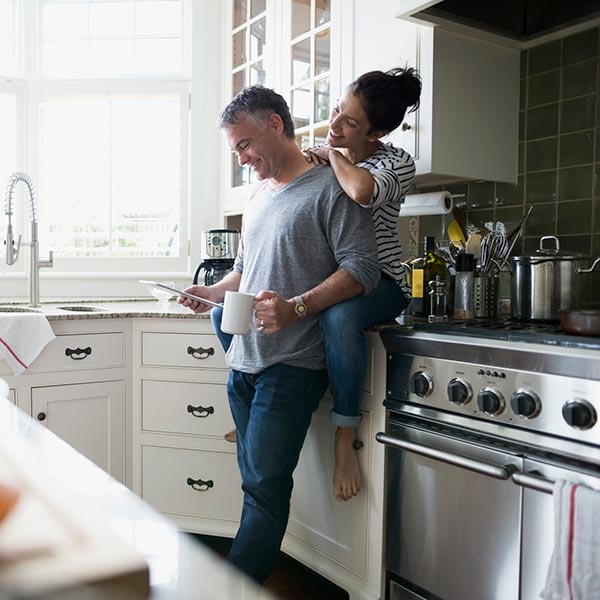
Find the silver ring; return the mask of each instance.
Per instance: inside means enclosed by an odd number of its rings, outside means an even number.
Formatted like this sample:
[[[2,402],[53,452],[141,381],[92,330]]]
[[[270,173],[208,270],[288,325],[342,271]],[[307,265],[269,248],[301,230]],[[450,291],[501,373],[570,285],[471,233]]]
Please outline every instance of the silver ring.
[[[266,324],[264,320],[261,320],[261,325],[264,329],[266,326]]]

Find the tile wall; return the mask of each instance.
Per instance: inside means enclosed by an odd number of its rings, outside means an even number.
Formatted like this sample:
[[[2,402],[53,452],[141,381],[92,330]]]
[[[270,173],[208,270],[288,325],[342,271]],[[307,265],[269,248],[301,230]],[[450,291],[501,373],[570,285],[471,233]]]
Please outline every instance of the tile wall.
[[[518,185],[486,181],[473,182],[442,188],[465,196],[455,199],[455,204],[467,213],[468,221],[477,224],[500,220],[508,225],[517,222],[530,205],[534,205],[523,238],[515,247],[512,254],[529,253],[539,247],[539,238],[543,235],[557,235],[564,249],[600,257],[600,86],[599,82],[600,28],[595,28],[526,50],[521,53],[518,164]],[[422,217],[420,236],[435,235],[439,240],[449,217],[440,224],[440,217]],[[600,304],[600,272],[592,276],[592,301]]]

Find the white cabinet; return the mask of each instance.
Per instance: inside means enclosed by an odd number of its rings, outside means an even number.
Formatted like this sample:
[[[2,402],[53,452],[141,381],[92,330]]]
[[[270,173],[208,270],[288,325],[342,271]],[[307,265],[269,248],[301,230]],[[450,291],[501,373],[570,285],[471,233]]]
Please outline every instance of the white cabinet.
[[[9,384],[12,399],[18,406],[118,480],[130,486],[130,436],[127,432],[131,427],[130,413],[131,395],[127,359],[129,349],[130,319],[68,319],[49,321],[57,338],[48,344],[29,368],[20,377],[13,377],[4,362],[0,363],[0,371]]]
[[[519,50],[435,27],[420,25],[394,17],[401,11],[398,0],[381,0],[376,3],[366,0],[355,0],[355,13],[353,33],[354,77],[373,69],[385,70],[406,64],[417,68],[422,78],[421,105],[417,112],[407,116],[405,130],[397,129],[390,138],[394,143],[405,148],[415,159],[417,171],[416,185],[439,184],[456,180],[486,180],[516,183],[517,169],[519,68]],[[373,40],[373,31],[377,32],[377,44]]]
[[[295,475],[289,524],[283,544],[284,551],[349,592],[350,600],[378,599],[384,596],[383,566],[384,448],[375,442],[375,433],[385,430],[385,410],[383,406],[385,395],[385,351],[378,334],[370,331],[367,335],[368,347],[368,366],[361,409],[362,419],[357,438],[361,445],[358,454],[362,477],[362,489],[358,496],[346,503],[336,501],[333,495],[334,445],[335,427],[330,423],[329,414],[333,402],[325,397],[314,415]]]
[[[105,471],[121,482],[125,482],[125,407],[124,384],[121,380],[90,383],[36,387],[31,389],[32,416]]]
[[[136,319],[133,323],[133,489],[153,506],[173,519],[182,530],[217,535],[233,536],[237,530],[242,506],[241,482],[238,470],[235,445],[224,441],[223,435],[234,427],[227,399],[226,386],[228,375],[224,353],[208,319]]]

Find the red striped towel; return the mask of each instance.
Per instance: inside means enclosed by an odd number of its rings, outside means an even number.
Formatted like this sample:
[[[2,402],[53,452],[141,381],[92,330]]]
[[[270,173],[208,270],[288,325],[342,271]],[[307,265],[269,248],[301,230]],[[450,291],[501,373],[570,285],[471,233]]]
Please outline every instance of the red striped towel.
[[[554,501],[554,534],[555,544],[547,575],[546,584],[541,596],[546,600],[600,600],[600,492],[585,486],[557,480],[553,493]]]
[[[15,375],[19,375],[32,364],[46,345],[56,337],[45,315],[38,313],[6,313],[0,315],[0,359],[5,359]]]

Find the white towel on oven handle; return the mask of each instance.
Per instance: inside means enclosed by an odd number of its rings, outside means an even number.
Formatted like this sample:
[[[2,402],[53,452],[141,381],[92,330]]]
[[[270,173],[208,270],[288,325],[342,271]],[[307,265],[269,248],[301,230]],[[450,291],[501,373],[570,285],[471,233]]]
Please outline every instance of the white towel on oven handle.
[[[38,356],[45,346],[56,337],[45,315],[38,313],[7,313],[0,315],[0,359],[4,358],[11,368],[15,376],[25,371]]]
[[[545,587],[540,596],[546,600],[585,600],[600,599],[600,492],[582,485],[558,480],[553,491],[554,506],[555,544],[547,575]]]

